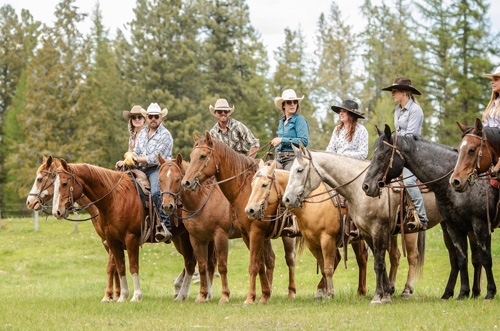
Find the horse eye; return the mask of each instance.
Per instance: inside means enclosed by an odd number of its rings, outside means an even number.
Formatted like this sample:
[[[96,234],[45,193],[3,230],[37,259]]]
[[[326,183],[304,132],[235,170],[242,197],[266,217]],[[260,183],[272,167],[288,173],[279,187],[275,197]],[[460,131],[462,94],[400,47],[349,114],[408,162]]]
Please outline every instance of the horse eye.
[[[40,183],[42,182],[42,178],[37,178],[37,182]]]
[[[204,154],[200,156],[201,161],[202,160],[206,159],[207,156]]]
[[[262,186],[264,188],[266,188],[268,185],[268,183],[263,183]]]
[[[298,172],[300,173],[303,172],[304,169],[302,168],[298,168],[297,171]]]
[[[181,178],[178,178],[174,181],[177,183],[181,181]]]
[[[476,150],[476,148],[471,148],[470,150],[469,148],[468,154],[474,154]]]

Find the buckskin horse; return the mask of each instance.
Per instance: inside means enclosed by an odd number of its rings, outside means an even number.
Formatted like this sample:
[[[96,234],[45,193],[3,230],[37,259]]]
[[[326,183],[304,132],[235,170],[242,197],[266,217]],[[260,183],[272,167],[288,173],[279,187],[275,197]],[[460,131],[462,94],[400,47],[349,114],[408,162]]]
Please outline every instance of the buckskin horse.
[[[296,217],[303,240],[316,259],[322,275],[314,297],[316,299],[330,298],[334,296],[333,276],[341,257],[338,247],[342,244],[347,245],[347,241],[343,242],[343,230],[340,212],[340,202],[339,198],[336,207],[325,185],[321,185],[301,208],[295,208],[291,211]],[[284,170],[275,169],[276,161],[271,162],[270,166],[261,161],[260,168],[255,174],[252,181],[252,192],[246,206],[245,211],[249,218],[268,222],[270,218],[283,217],[279,207],[282,203],[281,198],[288,182],[289,172]],[[366,274],[368,251],[364,241],[359,240],[351,243],[356,256],[359,272],[357,294],[366,296]]]
[[[471,242],[471,250],[477,249],[478,259],[485,269],[487,280],[487,293],[484,299],[493,299],[496,293],[496,287],[492,270],[491,236],[487,214],[494,215],[496,202],[498,198],[498,190],[480,185],[472,186],[467,194],[455,192],[449,184],[449,178],[458,156],[456,151],[450,147],[427,141],[416,136],[408,137],[392,135],[390,127],[386,124],[384,132],[379,132],[379,136],[375,143],[375,151],[363,184],[363,189],[367,195],[374,197],[379,195],[379,188],[402,172],[403,167],[407,167],[420,181],[424,182],[435,194],[437,206],[446,226],[443,232],[448,234],[455,249],[447,246],[451,258],[457,261],[451,261],[452,269],[448,283],[452,277],[457,278],[453,273],[453,266],[455,262],[460,271],[461,281],[461,288],[457,299],[463,299],[469,296],[470,292],[468,273],[467,238],[469,232],[473,232],[476,245]],[[474,278],[473,297],[480,296],[479,278],[481,270],[480,266],[475,266]]]
[[[476,118],[474,127],[469,127],[457,122],[458,126],[463,131],[462,140],[458,149],[458,158],[453,173],[450,178],[450,184],[457,192],[465,192],[474,182],[478,175],[484,173],[495,166],[499,162],[500,152],[500,130],[497,128],[483,127],[481,120]]]
[[[391,303],[391,296],[395,290],[396,272],[392,273],[393,265],[391,261],[391,278],[388,278],[385,261],[385,254],[392,242],[398,241],[396,236],[392,236],[397,226],[397,208],[399,204],[399,194],[388,190],[383,191],[381,198],[372,198],[365,195],[361,188],[365,171],[368,167],[369,161],[356,159],[348,156],[327,152],[309,151],[302,145],[298,148],[293,146],[296,156],[290,171],[290,178],[282,200],[288,208],[297,208],[308,195],[324,181],[333,188],[348,201],[350,215],[358,228],[363,238],[368,244],[374,255],[374,266],[376,277],[376,289],[371,304]],[[408,251],[409,272],[404,292],[409,291],[413,294],[413,285],[418,263],[422,263],[422,257],[424,253],[424,245],[418,244],[422,242],[416,238],[425,233],[405,233],[405,239],[406,247]],[[433,194],[425,193],[424,198],[429,218],[429,228],[439,223],[441,219],[437,216]],[[397,262],[393,268],[397,271]]]
[[[147,212],[142,201],[135,192],[137,192],[136,186],[132,178],[125,173],[107,169],[88,164],[69,164],[63,158],[55,170],[54,193],[52,211],[53,215],[59,219],[66,218],[73,206],[73,202],[85,195],[98,210],[100,215],[99,219],[105,223],[100,226],[104,230],[106,242],[115,259],[116,267],[119,277],[121,291],[117,302],[125,302],[129,296],[129,290],[125,270],[125,263],[124,248],[127,252],[129,261],[129,269],[133,279],[134,291],[131,301],[141,301],[143,296],[139,278],[139,248],[145,239],[145,219]],[[185,263],[185,269],[177,279],[188,283],[185,291],[189,290],[189,286],[196,263],[189,241],[189,236],[181,222],[178,226],[172,226],[173,240],[176,247],[183,256]],[[176,300],[184,300],[188,295],[181,296],[177,295]]]
[[[159,182],[163,211],[170,216],[173,221],[176,217],[181,220],[189,233],[190,239],[198,265],[200,277],[200,290],[195,302],[204,302],[212,299],[212,287],[215,265],[217,263],[222,285],[222,295],[218,303],[228,303],[230,295],[227,276],[228,239],[241,238],[239,233],[231,224],[231,209],[229,203],[216,184],[209,187],[200,187],[193,191],[183,190],[180,184],[189,163],[179,154],[176,159],[166,160],[158,155],[160,167],[159,172]],[[183,211],[179,217],[178,210]]]
[[[250,251],[249,273],[250,277],[250,287],[244,304],[254,304],[256,299],[256,276],[259,275],[262,294],[258,303],[268,303],[271,295],[275,258],[270,239],[273,235],[274,222],[263,222],[249,219],[244,210],[251,192],[251,180],[258,166],[256,160],[236,152],[222,142],[212,138],[207,131],[204,138],[199,138],[194,134],[195,143],[190,156],[190,164],[184,176],[182,184],[185,189],[194,190],[209,178],[215,176],[219,187],[230,203],[235,213],[234,225],[240,232],[244,242]],[[295,297],[296,290],[294,276],[294,239],[283,236],[282,239],[285,251],[285,257],[289,272],[288,298]]]

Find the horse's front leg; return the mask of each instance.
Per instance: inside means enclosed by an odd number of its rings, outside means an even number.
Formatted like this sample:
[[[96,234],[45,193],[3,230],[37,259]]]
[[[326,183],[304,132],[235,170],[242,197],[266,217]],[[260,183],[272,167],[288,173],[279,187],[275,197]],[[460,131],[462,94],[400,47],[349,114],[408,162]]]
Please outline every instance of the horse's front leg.
[[[457,253],[447,229],[447,225],[445,221],[443,221],[440,223],[442,230],[444,243],[448,251],[450,266],[450,272],[445,290],[442,296],[441,295],[441,299],[447,300],[453,297],[454,293],[454,290],[458,276],[459,271],[458,264]]]
[[[489,300],[493,299],[496,294],[496,286],[492,270],[491,240],[491,236],[488,230],[485,225],[480,227],[474,226],[480,222],[472,222],[474,230],[475,235],[477,239],[477,243],[482,243],[482,245],[476,245],[480,256],[482,265],[485,270],[487,281],[487,291],[485,299]]]
[[[215,240],[215,247],[217,259],[217,263],[218,271],[221,277],[222,293],[219,304],[229,303],[230,291],[228,283],[227,275],[228,267],[227,269],[228,249],[228,237],[225,231],[221,230],[216,232],[214,240]]]
[[[481,283],[482,265],[481,260],[480,253],[474,233],[471,230],[468,234],[469,244],[471,251],[471,260],[473,268],[473,278],[472,293],[472,297],[475,298],[479,297],[481,292]]]
[[[295,242],[296,242],[295,238],[286,237],[282,237],[282,240],[285,254],[285,258],[289,273],[288,298],[295,298],[296,293],[295,274]],[[272,284],[272,277],[271,282]]]
[[[115,261],[114,257],[112,253],[107,246],[105,246],[108,254],[108,259],[106,271],[107,273],[107,285],[106,289],[105,294],[101,302],[111,302],[116,299],[120,296],[120,290],[119,279],[118,275]],[[116,286],[116,291],[117,292],[113,293],[114,286]]]
[[[195,269],[197,263],[189,237],[189,234],[186,230],[178,235],[174,236],[172,240],[177,251],[183,256],[184,262],[184,269],[174,282],[174,301],[185,301],[188,297],[192,279]]]
[[[387,248],[387,243],[384,241],[389,238],[388,234],[383,234],[383,232],[379,238],[373,238],[374,267],[376,275],[376,286],[375,295],[370,304],[391,303],[391,288],[388,277],[386,268],[385,259],[385,255]]]
[[[470,293],[470,288],[468,270],[468,252],[467,237],[467,233],[463,233],[448,224],[447,229],[448,233],[450,236],[454,245],[456,254],[458,268],[460,273],[461,283],[460,292],[456,300],[462,300],[469,297]]]
[[[129,290],[126,276],[125,261],[125,257],[121,242],[108,238],[107,243],[114,259],[116,267],[116,271],[119,276],[120,292],[120,296],[118,297],[117,302],[127,302],[129,294]]]
[[[414,285],[419,259],[418,243],[419,235],[425,235],[425,232],[421,233],[417,232],[415,233],[405,234],[405,242],[407,254],[407,259],[409,267],[405,287],[400,297],[407,298],[411,298],[414,291]]]
[[[359,271],[358,276],[358,289],[357,291],[358,295],[366,295],[367,291],[366,284],[367,269],[368,257],[368,251],[367,246],[364,240],[360,240],[352,243],[351,245],[356,257],[357,262]]]
[[[259,303],[267,303],[271,295],[271,291],[267,277],[265,264],[264,263],[264,241],[265,243],[264,233],[257,228],[253,227],[249,235],[250,261],[248,272],[250,276],[250,286],[248,294],[244,304],[251,304],[255,303],[256,295],[256,278],[258,273],[260,279],[262,294]]]
[[[401,254],[398,245],[398,237],[394,235],[390,237],[388,248],[388,252],[390,264],[389,279],[390,288],[391,296],[395,291],[395,287],[397,276],[397,272],[399,267]]]
[[[210,280],[208,268],[207,266],[208,262],[208,243],[206,242],[199,241],[191,235],[191,243],[194,249],[194,253],[197,261],[198,261],[198,265],[200,280],[200,286],[199,293],[195,301],[197,303],[205,302],[210,299],[209,294],[209,286]]]
[[[139,238],[134,236],[133,238],[126,240],[126,244],[127,252],[129,260],[129,269],[132,276],[134,287],[134,293],[132,297],[131,302],[138,302],[142,301],[142,297],[143,295],[139,279]]]

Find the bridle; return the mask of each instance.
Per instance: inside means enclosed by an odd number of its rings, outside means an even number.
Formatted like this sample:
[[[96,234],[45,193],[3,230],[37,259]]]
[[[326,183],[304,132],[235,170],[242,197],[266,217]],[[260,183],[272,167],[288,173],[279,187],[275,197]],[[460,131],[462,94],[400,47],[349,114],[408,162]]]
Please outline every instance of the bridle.
[[[46,170],[41,170],[40,173],[43,173],[41,188],[39,189],[37,193],[29,193],[28,196],[35,196],[39,203],[42,207],[42,210],[47,208],[46,204],[41,195],[41,193],[49,188],[54,184],[56,176],[56,174],[57,173]]]
[[[464,137],[467,136],[479,139],[480,143],[480,147],[477,156],[475,164],[475,167],[472,172],[467,175],[467,181],[471,186],[479,176],[478,173],[478,169],[480,168],[481,162],[481,158],[483,155],[483,146],[487,145],[487,136],[483,130],[481,136],[471,133],[464,134]],[[486,148],[491,161],[491,165],[490,169],[494,168],[493,159],[490,149]]]
[[[262,221],[267,221],[271,222],[282,218],[287,211],[285,208],[281,214],[279,209],[281,198],[280,192],[276,183],[276,176],[274,171],[272,176],[261,176],[261,172],[259,171],[254,175],[254,180],[260,177],[260,178],[265,177],[271,181],[270,185],[268,185],[268,189],[263,200],[261,201],[259,211],[263,218]],[[275,204],[274,203],[278,204],[277,210],[277,214],[272,216],[264,215],[265,210],[269,207],[270,203],[269,200],[271,191],[274,186],[277,196],[277,200],[271,204]]]

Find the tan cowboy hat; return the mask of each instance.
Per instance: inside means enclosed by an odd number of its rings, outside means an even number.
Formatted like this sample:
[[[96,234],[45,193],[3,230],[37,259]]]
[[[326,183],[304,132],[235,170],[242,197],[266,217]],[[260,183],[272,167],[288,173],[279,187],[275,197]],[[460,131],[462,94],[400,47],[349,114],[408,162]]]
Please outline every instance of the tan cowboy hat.
[[[139,115],[143,116],[142,111],[144,111],[144,109],[139,105],[134,105],[130,111],[127,110],[123,111],[123,116],[125,119],[125,120],[129,121],[131,117],[135,115]]]
[[[142,108],[141,112],[144,117],[146,117],[149,115],[161,115],[163,119],[164,118],[166,117],[168,113],[168,109],[167,108],[161,109],[159,105],[156,103],[151,103],[148,108],[147,111],[143,109]]]
[[[294,90],[292,89],[288,89],[284,90],[281,97],[275,97],[274,103],[275,103],[276,108],[280,109],[278,110],[283,110],[282,107],[284,105],[282,105],[284,101],[293,100],[298,100],[299,104],[302,99],[303,101],[304,95],[300,98],[298,98]]]
[[[418,95],[422,95],[421,94],[416,88],[411,85],[411,79],[410,79],[406,77],[399,77],[395,78],[393,83],[390,87],[382,88],[382,90],[387,91],[391,91],[394,89],[406,90],[410,91],[414,94]]]
[[[364,119],[364,113],[358,110],[358,105],[355,101],[351,100],[344,100],[341,106],[332,106],[331,108],[334,112],[339,113],[341,109],[343,109],[350,112],[356,116],[356,117]]]
[[[492,79],[494,78],[492,77],[500,77],[500,66],[498,66],[492,74],[484,74],[481,76],[486,77]]]
[[[218,99],[215,104],[215,106],[210,105],[209,108],[209,110],[213,116],[217,116],[215,114],[215,110],[219,110],[217,109],[224,110],[229,110],[228,116],[232,114],[234,111],[234,104],[232,108],[230,107],[226,99]]]

